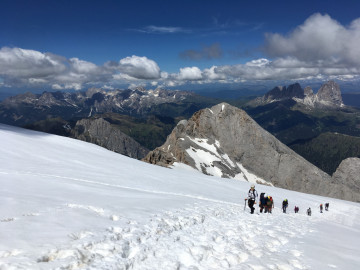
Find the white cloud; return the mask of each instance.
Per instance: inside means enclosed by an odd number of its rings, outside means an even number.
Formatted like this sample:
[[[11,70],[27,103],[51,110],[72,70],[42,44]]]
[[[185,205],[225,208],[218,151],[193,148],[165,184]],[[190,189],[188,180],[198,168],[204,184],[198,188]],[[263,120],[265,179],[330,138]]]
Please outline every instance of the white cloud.
[[[60,73],[67,69],[66,68],[65,59],[59,56],[54,55],[49,53],[42,53],[37,51],[31,50],[27,50],[19,48],[10,48],[4,47],[0,49],[0,76],[10,77],[16,79],[39,78],[43,78],[51,75],[55,73]]]
[[[247,62],[245,65],[251,67],[263,67],[269,65],[270,61],[268,59],[262,58],[260,59],[258,59]]]
[[[81,74],[92,73],[98,73],[99,71],[99,67],[94,64],[93,63],[78,59],[79,58],[70,58],[69,61],[73,70],[77,73],[83,73]]]
[[[323,64],[327,63],[332,64],[336,63],[340,64],[360,66],[360,62],[358,60],[360,56],[360,19],[355,20],[347,27],[342,25],[328,15],[323,15],[316,13],[308,18],[305,22],[286,36],[277,33],[273,34],[269,33],[266,36],[265,51],[272,57],[293,57],[299,60],[309,62],[316,63],[321,60]]]
[[[156,62],[146,57],[141,57],[133,55],[134,56],[124,58],[119,61],[119,63],[118,70],[122,73],[126,74],[134,78],[139,79],[156,79],[160,78],[160,69]]]
[[[211,81],[214,80],[225,80],[227,75],[218,73],[216,71],[217,66],[212,66],[212,67],[208,69],[204,69],[203,74],[203,75],[206,79]]]
[[[202,77],[202,73],[200,69],[199,68],[194,66],[195,67],[190,67],[180,68],[180,71],[178,75],[178,79],[181,80],[200,80],[204,77]]]
[[[9,48],[5,47],[0,49],[0,80],[2,84],[11,87],[17,86],[18,87],[34,85],[46,85],[57,90],[73,88],[78,90],[87,84],[93,84],[103,85],[114,81],[122,83],[128,83],[129,81],[144,80],[156,80],[169,75],[165,72],[160,72],[160,69],[156,62],[146,57],[133,56],[122,59],[118,62],[108,62],[102,66],[97,66],[96,64],[76,58],[67,59],[64,57],[49,53],[44,53],[33,50],[29,50],[18,48]]]

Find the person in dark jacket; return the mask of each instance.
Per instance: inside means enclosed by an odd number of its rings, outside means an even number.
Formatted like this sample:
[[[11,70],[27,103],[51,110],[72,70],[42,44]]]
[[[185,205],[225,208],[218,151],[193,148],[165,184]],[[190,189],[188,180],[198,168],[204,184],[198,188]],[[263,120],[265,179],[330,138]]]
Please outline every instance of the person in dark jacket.
[[[259,204],[260,212],[261,214],[266,206],[266,201],[267,195],[265,193],[261,193],[260,195]]]
[[[282,207],[283,213],[286,213],[286,209],[288,206],[288,201],[289,200],[285,199],[282,204]]]
[[[329,205],[329,203],[325,203],[325,210],[328,211]]]

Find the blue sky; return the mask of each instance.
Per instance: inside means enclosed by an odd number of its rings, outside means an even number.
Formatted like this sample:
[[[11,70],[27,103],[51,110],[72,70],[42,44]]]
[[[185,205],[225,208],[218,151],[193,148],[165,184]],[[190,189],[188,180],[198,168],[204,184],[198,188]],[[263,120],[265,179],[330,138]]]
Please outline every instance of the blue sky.
[[[23,88],[60,89],[85,89],[92,86],[104,86],[109,89],[122,86],[139,85],[170,88],[185,85],[235,84],[294,80],[324,80],[328,79],[357,80],[359,75],[360,41],[360,1],[225,1],[90,1],[32,1],[2,0],[0,11],[0,91]]]

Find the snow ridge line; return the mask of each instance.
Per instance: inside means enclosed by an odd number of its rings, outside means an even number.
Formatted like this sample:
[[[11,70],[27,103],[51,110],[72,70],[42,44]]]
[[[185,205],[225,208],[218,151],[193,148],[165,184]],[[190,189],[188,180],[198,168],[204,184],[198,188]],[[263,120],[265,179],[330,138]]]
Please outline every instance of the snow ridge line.
[[[105,183],[89,180],[64,176],[37,173],[27,172],[8,172],[0,171],[0,174],[11,174],[26,175],[44,177],[48,177],[64,179],[73,181],[93,184],[112,187],[130,190],[149,193],[155,194],[168,195],[183,197],[184,197],[206,201],[224,204],[229,205],[242,207],[243,205],[237,203],[227,202],[225,201],[208,198],[201,196],[197,196],[186,194],[170,192],[144,189],[139,188],[120,185],[114,184]]]

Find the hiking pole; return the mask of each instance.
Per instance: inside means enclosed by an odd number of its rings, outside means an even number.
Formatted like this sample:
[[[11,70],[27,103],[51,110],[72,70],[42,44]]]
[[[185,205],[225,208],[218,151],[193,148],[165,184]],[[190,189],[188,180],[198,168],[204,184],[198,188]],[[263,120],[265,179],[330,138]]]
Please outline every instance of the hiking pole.
[[[246,204],[247,198],[245,198],[245,199],[244,212],[246,209]]]

